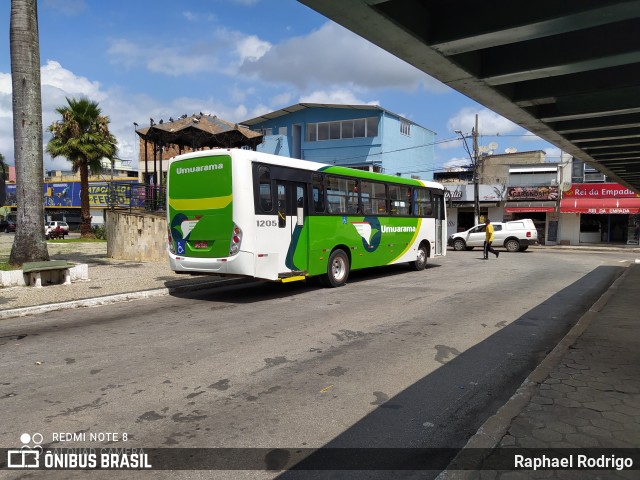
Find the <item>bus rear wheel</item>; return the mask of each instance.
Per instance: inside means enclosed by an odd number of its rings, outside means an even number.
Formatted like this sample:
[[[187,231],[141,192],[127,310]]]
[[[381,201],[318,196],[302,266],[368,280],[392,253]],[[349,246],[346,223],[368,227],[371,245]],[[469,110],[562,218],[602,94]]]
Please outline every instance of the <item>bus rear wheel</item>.
[[[347,254],[341,249],[336,249],[330,255],[327,267],[327,274],[322,277],[323,282],[326,286],[333,287],[338,287],[342,286],[346,283],[349,273],[349,262]]]
[[[415,261],[409,262],[412,269],[416,271],[420,271],[424,270],[427,264],[427,250],[425,245],[420,245],[417,252],[417,257]]]

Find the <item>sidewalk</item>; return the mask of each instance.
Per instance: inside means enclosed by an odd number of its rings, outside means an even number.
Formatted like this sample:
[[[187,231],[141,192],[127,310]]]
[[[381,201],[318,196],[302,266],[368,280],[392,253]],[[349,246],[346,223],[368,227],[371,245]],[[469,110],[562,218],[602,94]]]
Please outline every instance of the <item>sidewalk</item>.
[[[176,274],[169,267],[167,262],[144,262],[120,260],[114,260],[107,257],[107,242],[67,243],[58,243],[49,240],[48,249],[51,260],[66,260],[76,263],[86,263],[89,269],[89,282],[75,282],[71,285],[49,285],[41,288],[19,287],[0,288],[0,319],[33,314],[55,310],[112,303],[167,294],[172,291],[182,288],[203,288],[216,283],[237,282],[237,279],[205,276],[197,277]],[[0,258],[8,258],[13,240],[13,234],[0,234]]]
[[[557,451],[561,455],[574,455],[589,452],[581,449],[613,449],[608,451],[594,450],[594,454],[621,457],[634,454],[634,469],[638,468],[640,441],[640,316],[637,300],[640,294],[640,263],[631,265],[579,321],[560,343],[531,374],[507,403],[492,417],[485,422],[446,471],[439,476],[439,480],[485,478],[489,479],[570,478],[583,479],[638,478],[638,471],[594,470],[533,470],[506,471],[514,465],[515,447],[518,454],[530,454],[538,457],[550,451],[543,449],[567,449]],[[474,466],[482,471],[455,470],[457,460],[462,468],[469,468],[469,459],[474,457]],[[615,449],[636,449],[634,452]]]

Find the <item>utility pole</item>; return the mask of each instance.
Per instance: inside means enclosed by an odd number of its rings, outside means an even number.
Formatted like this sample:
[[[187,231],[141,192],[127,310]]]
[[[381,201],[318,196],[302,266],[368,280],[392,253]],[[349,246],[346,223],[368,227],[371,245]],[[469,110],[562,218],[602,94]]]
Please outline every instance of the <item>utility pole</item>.
[[[478,169],[479,165],[478,132],[478,113],[475,116],[475,127],[472,131],[473,143],[473,165],[474,169],[473,173],[474,193],[474,209],[475,223],[476,225],[480,223],[479,189],[479,173]]]

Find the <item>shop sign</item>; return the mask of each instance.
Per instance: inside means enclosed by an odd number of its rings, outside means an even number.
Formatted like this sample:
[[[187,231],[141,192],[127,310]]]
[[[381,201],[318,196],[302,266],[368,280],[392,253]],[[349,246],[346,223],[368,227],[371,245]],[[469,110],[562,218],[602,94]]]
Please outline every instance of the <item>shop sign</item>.
[[[445,195],[447,195],[447,200],[451,199],[451,200],[459,202],[474,202],[474,185],[469,184],[467,185],[445,186]],[[479,185],[478,193],[479,201],[491,201],[498,202],[504,200],[504,193],[505,189],[503,185],[498,184],[494,185],[489,184],[487,185]]]
[[[605,184],[573,184],[570,189],[563,194],[564,198],[571,197],[584,198],[582,197],[605,198],[629,198],[640,197],[640,195],[629,189],[619,184],[611,183]]]
[[[634,213],[628,208],[592,208],[582,213],[593,214],[629,214]]]
[[[463,192],[461,188],[457,188],[454,190],[449,189],[451,188],[445,187],[444,189],[447,200],[451,199],[452,200],[461,200],[463,196]]]
[[[513,201],[514,200],[537,200],[541,201],[550,200],[558,200],[558,186],[548,186],[528,187],[522,186],[520,187],[509,187],[507,191],[507,200]]]

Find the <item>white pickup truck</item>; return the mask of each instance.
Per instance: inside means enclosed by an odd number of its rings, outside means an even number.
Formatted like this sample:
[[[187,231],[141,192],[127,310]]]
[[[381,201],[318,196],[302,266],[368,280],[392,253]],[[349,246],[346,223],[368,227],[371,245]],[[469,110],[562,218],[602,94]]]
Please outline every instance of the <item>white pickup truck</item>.
[[[494,240],[492,244],[493,248],[503,246],[509,252],[525,251],[531,245],[536,245],[538,242],[538,234],[532,219],[523,219],[506,222],[494,222],[490,223],[494,226]],[[466,231],[451,235],[448,239],[448,245],[452,247],[457,251],[467,250],[471,250],[475,247],[484,247],[486,224],[480,224]]]

